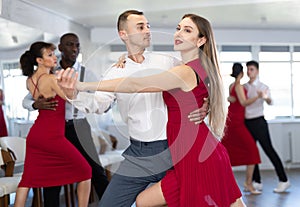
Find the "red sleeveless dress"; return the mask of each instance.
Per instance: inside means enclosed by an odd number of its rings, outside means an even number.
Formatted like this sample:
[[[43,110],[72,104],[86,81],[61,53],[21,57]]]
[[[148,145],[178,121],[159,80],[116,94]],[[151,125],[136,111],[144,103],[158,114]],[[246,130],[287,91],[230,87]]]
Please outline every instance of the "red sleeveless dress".
[[[4,111],[3,110],[2,105],[0,105],[0,137],[8,136],[7,126],[6,123],[4,115]],[[1,90],[0,93],[0,100],[3,101],[4,99],[3,91],[0,89]]]
[[[30,130],[26,140],[26,152],[24,170],[19,187],[41,187],[60,186],[86,180],[91,178],[91,168],[85,159],[75,147],[65,137],[65,101],[57,95],[53,98],[58,101],[58,105],[55,111],[51,110],[39,110],[39,114]]]
[[[163,193],[169,207],[204,207],[208,206],[221,207],[228,207],[241,197],[241,193],[235,181],[227,151],[217,138],[212,135],[205,123],[196,125],[188,120],[188,114],[192,111],[202,106],[204,97],[208,97],[208,93],[202,77],[206,77],[205,72],[198,59],[197,59],[186,64],[192,68],[199,76],[201,80],[198,86],[189,92],[185,92],[179,89],[174,89],[163,93],[164,100],[168,109],[167,137],[172,158],[174,169],[168,171],[166,175],[162,180],[161,185]]]
[[[246,127],[244,123],[245,115],[245,107],[241,105],[239,101],[235,90],[235,86],[233,86],[230,92],[230,96],[234,96],[237,101],[230,103],[228,109],[228,113],[226,123],[226,127],[223,139],[222,138],[222,143],[226,148],[228,152],[232,166],[247,165],[260,163],[260,157],[258,149],[254,139],[249,132]],[[244,89],[245,95],[246,93],[246,89]]]

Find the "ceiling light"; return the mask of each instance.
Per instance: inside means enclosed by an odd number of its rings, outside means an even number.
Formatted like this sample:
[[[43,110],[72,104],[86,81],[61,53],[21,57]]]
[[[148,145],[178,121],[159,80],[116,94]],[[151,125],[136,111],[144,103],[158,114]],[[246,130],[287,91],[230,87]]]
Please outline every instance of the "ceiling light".
[[[11,37],[14,43],[18,43],[18,39],[17,36],[13,35]]]

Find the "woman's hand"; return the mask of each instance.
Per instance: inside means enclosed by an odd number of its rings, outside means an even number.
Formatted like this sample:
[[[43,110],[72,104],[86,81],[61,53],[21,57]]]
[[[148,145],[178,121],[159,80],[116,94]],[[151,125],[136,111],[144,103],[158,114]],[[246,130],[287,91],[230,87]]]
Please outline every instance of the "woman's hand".
[[[77,93],[76,87],[78,76],[78,72],[75,73],[74,69],[68,68],[66,70],[60,69],[62,70],[56,71],[57,82],[60,87],[67,97],[67,98],[72,99],[76,97]]]
[[[78,81],[76,84],[76,90],[79,91],[84,91],[84,82],[82,82]]]

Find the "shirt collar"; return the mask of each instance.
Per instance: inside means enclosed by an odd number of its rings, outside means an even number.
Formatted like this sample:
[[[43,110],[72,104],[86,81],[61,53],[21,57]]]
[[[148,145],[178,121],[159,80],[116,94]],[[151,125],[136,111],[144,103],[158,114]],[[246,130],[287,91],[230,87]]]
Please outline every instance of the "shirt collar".
[[[126,56],[126,61],[131,62],[129,63],[140,65],[140,64],[144,64],[148,62],[148,57],[151,52],[150,52],[146,50],[145,50],[143,54],[142,54],[144,58],[144,61],[141,63],[134,62],[133,60],[128,57],[128,53]]]
[[[81,67],[81,65],[77,60],[72,67],[73,69],[74,67],[75,71],[79,71]],[[59,70],[63,68],[62,67],[59,63],[57,66],[58,71]],[[60,64],[60,61],[59,62]]]
[[[258,77],[251,83],[249,82],[250,85],[257,86],[258,85],[260,81],[259,82],[259,77]]]
[[[73,69],[74,67],[75,71],[80,71],[81,65],[77,60],[72,67]]]

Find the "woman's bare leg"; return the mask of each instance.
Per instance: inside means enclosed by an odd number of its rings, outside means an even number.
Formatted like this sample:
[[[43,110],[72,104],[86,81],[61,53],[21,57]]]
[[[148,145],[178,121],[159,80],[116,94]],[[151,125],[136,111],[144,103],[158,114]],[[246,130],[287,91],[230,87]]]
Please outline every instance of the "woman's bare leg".
[[[254,170],[255,165],[247,165],[246,170],[246,181],[245,181],[247,185],[251,185],[250,184],[252,185],[252,178]]]
[[[146,189],[137,196],[136,201],[136,207],[158,207],[167,206],[166,203],[166,201],[163,195],[163,193],[161,187],[161,181],[157,183]],[[247,207],[240,196],[235,202],[230,205],[230,207]]]
[[[143,191],[137,196],[136,201],[136,206],[139,207],[153,207],[166,206],[166,201],[163,195],[163,193],[161,187],[161,181],[151,186]]]
[[[91,179],[90,179],[83,181],[79,182],[77,187],[78,201],[78,207],[87,207],[88,205],[90,193],[91,187]]]
[[[239,198],[235,201],[235,202],[230,205],[230,207],[246,207],[246,206],[241,197]]]
[[[26,200],[28,195],[29,189],[30,188],[24,187],[18,187],[16,193],[16,197],[14,207],[25,207]]]
[[[247,165],[246,169],[246,173],[245,186],[246,190],[247,190],[254,194],[258,194],[255,192],[257,192],[253,186],[252,182],[252,178],[254,170],[255,165]]]

